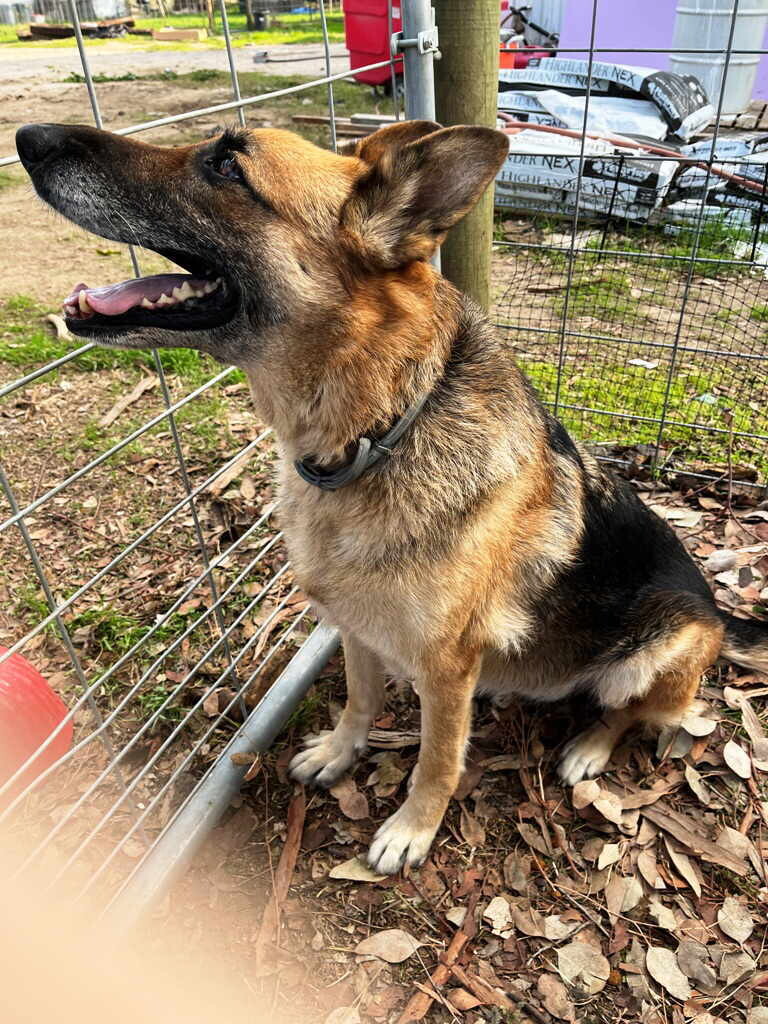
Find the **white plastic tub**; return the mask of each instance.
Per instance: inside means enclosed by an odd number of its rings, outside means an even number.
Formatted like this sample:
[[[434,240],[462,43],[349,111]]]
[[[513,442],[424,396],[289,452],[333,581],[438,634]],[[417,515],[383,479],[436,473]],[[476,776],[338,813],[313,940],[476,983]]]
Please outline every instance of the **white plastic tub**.
[[[713,106],[717,111],[726,60],[726,54],[735,0],[685,0],[677,5],[672,50],[698,49],[710,52],[692,53],[671,53],[670,68],[679,74],[692,74],[700,80]],[[732,52],[725,77],[722,113],[737,114],[745,111],[750,102],[760,55]],[[761,49],[768,20],[768,0],[738,0],[732,51]]]

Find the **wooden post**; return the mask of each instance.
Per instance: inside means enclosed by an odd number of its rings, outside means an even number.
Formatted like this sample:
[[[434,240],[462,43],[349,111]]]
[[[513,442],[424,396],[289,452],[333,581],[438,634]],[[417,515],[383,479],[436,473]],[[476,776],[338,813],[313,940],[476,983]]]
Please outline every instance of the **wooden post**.
[[[442,59],[435,62],[436,118],[442,125],[471,124],[495,127],[498,87],[500,6],[498,0],[434,0]],[[491,185],[474,210],[450,232],[441,249],[442,273],[484,309],[489,309],[491,296],[491,250],[493,223],[493,189]]]

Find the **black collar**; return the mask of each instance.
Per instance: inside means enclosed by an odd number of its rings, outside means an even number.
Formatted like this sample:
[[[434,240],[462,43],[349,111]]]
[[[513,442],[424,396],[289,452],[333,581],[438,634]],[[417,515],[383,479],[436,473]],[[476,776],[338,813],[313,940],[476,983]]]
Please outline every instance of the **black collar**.
[[[382,438],[374,439],[364,435],[357,440],[355,453],[341,466],[332,470],[317,465],[307,457],[295,461],[294,465],[298,473],[306,482],[323,490],[336,490],[354,482],[376,463],[382,456],[391,454],[392,448],[403,436],[421,411],[431,392],[428,392],[413,403]]]

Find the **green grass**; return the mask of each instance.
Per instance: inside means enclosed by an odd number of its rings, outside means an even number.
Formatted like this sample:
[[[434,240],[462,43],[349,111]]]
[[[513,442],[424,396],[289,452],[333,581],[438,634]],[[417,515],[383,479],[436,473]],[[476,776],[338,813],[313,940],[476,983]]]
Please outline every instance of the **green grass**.
[[[760,322],[768,322],[768,305],[759,304],[752,307],[750,314],[750,319]]]
[[[638,301],[631,296],[632,283],[628,274],[616,271],[606,273],[593,280],[574,280],[571,286],[568,307],[569,316],[596,316],[604,320],[624,322],[638,319]],[[564,312],[565,298],[558,298],[553,305],[559,317]]]
[[[672,259],[664,260],[664,268],[667,272],[682,271],[688,273],[697,233],[693,229],[683,228],[678,234],[670,235],[655,227],[626,224],[619,230],[609,231],[604,244],[601,237],[595,237],[587,243],[586,248],[596,250],[601,248],[628,253],[650,251]],[[699,236],[693,273],[709,277],[732,277],[743,273],[743,267],[737,264],[722,264],[716,261],[735,259],[735,247],[738,242],[748,242],[752,238],[749,230],[741,230],[713,221],[704,223]],[[594,258],[596,262],[601,258],[597,252]]]
[[[287,14],[277,16],[273,25],[266,31],[247,32],[245,15],[240,13],[237,4],[228,4],[227,12],[233,45],[238,46],[250,44],[268,47],[285,44],[320,43],[323,39],[319,17]],[[224,47],[224,41],[220,16],[217,11],[214,23],[216,34],[200,42],[188,43],[155,41],[151,36],[137,35],[124,35],[115,40],[105,39],[87,39],[87,45],[107,47],[116,42],[149,51],[196,50]],[[138,29],[154,30],[169,26],[175,28],[209,28],[206,14],[188,14],[170,14],[165,17],[149,18],[137,18],[134,25]],[[0,45],[18,47],[67,48],[73,46],[73,39],[24,41],[18,39],[16,26],[0,25]],[[344,42],[344,22],[341,14],[328,14],[327,19],[329,41]]]
[[[34,583],[26,582],[15,592],[15,613],[22,618],[32,627],[50,614],[50,608],[42,593]]]
[[[588,442],[623,442],[637,444],[654,444],[658,434],[658,424],[641,420],[614,419],[609,411],[657,420],[664,410],[666,371],[663,364],[655,371],[619,364],[604,364],[589,370],[582,364],[565,363],[563,372],[558,417],[575,437]],[[692,365],[681,365],[671,381],[666,416],[667,421],[694,423],[702,427],[727,428],[727,410],[733,414],[733,430],[757,433],[768,431],[768,424],[746,402],[735,397],[736,388],[731,383],[727,397],[717,392],[725,390],[726,382],[720,373],[709,368],[705,372]],[[664,435],[675,443],[676,456],[719,463],[727,458],[727,434],[708,434],[703,429],[668,425]],[[554,362],[518,357],[519,366],[530,378],[544,401],[552,403],[556,393],[557,366]],[[768,455],[759,443],[736,438],[736,460],[751,462],[763,475],[768,471]],[[588,410],[608,410],[609,414],[562,407],[578,406]]]
[[[314,85],[311,77],[299,74],[279,75],[264,72],[246,71],[238,74],[241,92],[245,97],[258,96],[285,88],[304,85],[309,87],[297,94],[277,97],[268,101],[270,108],[304,114],[327,114],[327,84]],[[199,69],[186,73],[160,72],[140,77],[142,81],[161,80],[188,88],[209,88],[214,85],[230,89],[231,83],[229,72],[210,69]],[[368,87],[357,82],[339,80],[333,86],[335,104],[357,113],[376,112],[377,101]],[[301,131],[302,125],[295,129]]]
[[[159,684],[146,691],[139,693],[136,697],[136,701],[143,712],[145,718],[151,717],[161,708],[168,697],[169,691]],[[182,715],[183,709],[180,705],[168,704],[159,714],[158,721],[171,723],[179,720]]]
[[[134,616],[125,614],[108,605],[102,605],[88,610],[73,617],[67,624],[69,632],[75,641],[85,645],[92,661],[108,667],[146,637],[152,626],[142,623]],[[153,633],[149,642],[138,650],[130,662],[133,671],[146,669],[188,626],[185,617],[175,613]],[[136,701],[144,716],[148,717],[159,709],[168,695],[168,690],[159,682],[136,694]],[[119,672],[104,682],[103,687],[106,693],[117,696],[124,687],[132,684],[132,679],[123,678]],[[159,721],[172,721],[181,716],[181,706],[171,704],[163,709]]]

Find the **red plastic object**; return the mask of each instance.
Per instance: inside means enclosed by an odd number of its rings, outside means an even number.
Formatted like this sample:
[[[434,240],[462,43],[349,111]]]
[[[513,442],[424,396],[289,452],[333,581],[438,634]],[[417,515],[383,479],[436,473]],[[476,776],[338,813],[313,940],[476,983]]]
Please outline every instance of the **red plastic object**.
[[[388,20],[387,0],[344,0],[344,16],[346,45],[350,55],[350,67],[352,71],[359,67],[385,60],[390,57],[390,40]],[[391,74],[390,65],[374,70],[353,75],[357,80],[372,85],[381,85],[391,82]],[[395,2],[392,8],[392,32],[399,32],[402,27],[401,12],[399,4]],[[398,58],[395,63],[396,74],[402,74],[403,64],[402,58]]]
[[[553,56],[552,51],[538,50],[533,50],[518,48],[516,44],[507,43],[500,46],[500,67],[506,69],[515,68],[519,69],[527,67],[531,59],[536,58],[547,58]]]
[[[0,786],[4,784],[35,752],[65,717],[67,708],[36,668],[20,654],[15,653],[0,664]],[[0,806],[8,802],[37,776],[66,752],[72,744],[73,726],[70,719],[62,728],[47,747],[32,762],[10,789],[0,799]],[[4,655],[8,649],[0,645],[0,655]]]

